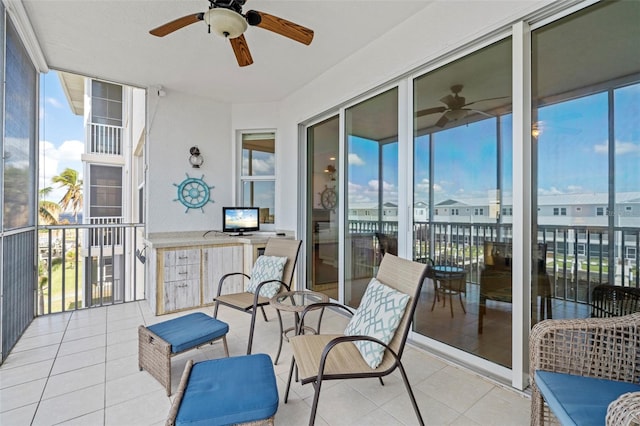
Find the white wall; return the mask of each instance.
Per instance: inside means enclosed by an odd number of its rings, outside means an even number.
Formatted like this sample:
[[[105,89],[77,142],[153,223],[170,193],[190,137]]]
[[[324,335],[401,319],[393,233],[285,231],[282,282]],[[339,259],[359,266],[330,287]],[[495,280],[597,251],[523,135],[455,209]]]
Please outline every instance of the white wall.
[[[150,89],[148,99],[148,123],[146,195],[147,205],[146,217],[147,233],[197,231],[203,231],[221,228],[221,206],[230,204],[232,200],[232,191],[230,183],[232,165],[230,160],[232,156],[231,105],[164,89],[167,96],[160,97]],[[177,187],[173,184],[180,184],[187,176],[201,178],[204,174],[204,181],[210,186],[215,186],[211,191],[211,198],[214,202],[204,206],[204,213],[199,209],[187,209],[178,201],[174,201],[177,197]],[[198,145],[205,162],[200,169],[192,168],[188,162],[190,146]]]

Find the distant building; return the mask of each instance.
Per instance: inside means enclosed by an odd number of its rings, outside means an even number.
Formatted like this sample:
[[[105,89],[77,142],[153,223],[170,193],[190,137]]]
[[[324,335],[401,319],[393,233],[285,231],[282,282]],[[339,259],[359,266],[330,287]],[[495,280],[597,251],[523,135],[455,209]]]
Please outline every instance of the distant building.
[[[143,181],[138,175],[140,168],[135,166],[141,153],[144,142],[145,94],[143,90],[68,73],[59,72],[59,78],[73,113],[84,116],[85,141],[85,151],[82,156],[84,183],[83,194],[84,200],[83,213],[79,217],[84,224],[101,225],[113,225],[137,223],[142,216],[138,183]],[[132,268],[125,264],[125,230],[117,227],[91,228],[84,236],[79,254],[84,258],[84,294],[93,294],[92,300],[104,300],[106,294],[113,301],[123,300],[126,287],[124,283]],[[84,297],[85,306],[90,306],[89,297]]]

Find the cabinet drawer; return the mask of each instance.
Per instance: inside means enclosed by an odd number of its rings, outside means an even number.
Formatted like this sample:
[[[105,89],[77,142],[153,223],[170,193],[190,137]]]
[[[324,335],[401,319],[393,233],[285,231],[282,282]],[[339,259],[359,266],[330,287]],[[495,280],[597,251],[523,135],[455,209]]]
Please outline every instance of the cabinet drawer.
[[[200,250],[186,249],[180,250],[168,250],[164,252],[163,259],[165,268],[170,267],[183,265],[187,265],[200,264]]]
[[[200,279],[200,264],[198,263],[196,264],[190,264],[169,266],[165,265],[164,269],[163,278],[164,282],[182,281],[185,280]]]

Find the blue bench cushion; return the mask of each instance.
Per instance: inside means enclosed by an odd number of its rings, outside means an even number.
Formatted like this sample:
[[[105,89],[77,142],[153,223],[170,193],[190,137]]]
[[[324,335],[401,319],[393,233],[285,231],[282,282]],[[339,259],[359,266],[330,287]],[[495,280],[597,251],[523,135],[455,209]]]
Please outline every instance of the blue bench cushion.
[[[176,425],[223,425],[256,421],[272,417],[277,411],[279,400],[275,376],[270,357],[265,354],[248,355],[204,361],[194,364],[176,418]]]
[[[167,342],[172,345],[172,353],[178,353],[198,346],[216,339],[223,336],[228,332],[229,328],[228,324],[203,313],[193,313],[183,316],[146,327]]]
[[[629,392],[640,391],[640,385],[631,383],[545,371],[537,370],[535,374],[535,382],[548,405],[551,410],[563,426],[572,425],[604,425],[608,405],[624,393]]]

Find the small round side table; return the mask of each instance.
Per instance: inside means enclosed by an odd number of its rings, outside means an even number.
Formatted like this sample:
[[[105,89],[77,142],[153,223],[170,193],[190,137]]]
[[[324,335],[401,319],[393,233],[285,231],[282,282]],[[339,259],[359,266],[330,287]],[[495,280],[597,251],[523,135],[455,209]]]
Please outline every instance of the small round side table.
[[[299,290],[279,293],[270,300],[270,304],[277,310],[280,326],[280,339],[278,351],[274,363],[277,364],[282,348],[282,343],[284,339],[289,340],[287,334],[298,329],[299,325],[302,333],[306,332],[319,333],[324,307],[321,311],[318,321],[317,329],[300,324],[300,313],[308,306],[315,303],[328,302],[330,298],[325,294],[308,290]],[[295,321],[293,326],[284,330],[280,311],[293,312]]]

